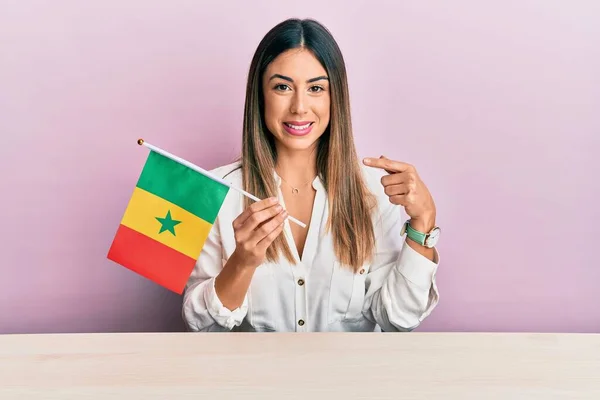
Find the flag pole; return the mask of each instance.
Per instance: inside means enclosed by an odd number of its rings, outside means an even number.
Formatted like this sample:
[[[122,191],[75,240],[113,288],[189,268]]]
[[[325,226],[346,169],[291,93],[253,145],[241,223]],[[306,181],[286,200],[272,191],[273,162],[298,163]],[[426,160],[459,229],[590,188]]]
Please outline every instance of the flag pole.
[[[148,143],[143,139],[139,138],[137,142],[140,146],[144,146],[155,152],[167,157],[200,173],[211,179],[223,184],[233,189],[255,201],[260,201],[260,199],[253,195],[241,189],[234,186],[230,183],[218,177],[213,174],[190,162],[168,152]],[[305,224],[293,217],[288,215],[289,220],[290,220],[302,227],[306,229],[306,224]]]

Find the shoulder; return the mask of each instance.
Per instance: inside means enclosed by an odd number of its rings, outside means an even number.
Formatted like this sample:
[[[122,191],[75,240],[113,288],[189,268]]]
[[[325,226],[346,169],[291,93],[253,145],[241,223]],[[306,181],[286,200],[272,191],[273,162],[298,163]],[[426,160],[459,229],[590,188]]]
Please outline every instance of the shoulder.
[[[227,181],[233,184],[239,185],[242,181],[242,175],[241,164],[240,160],[235,162],[218,166],[214,168],[209,171],[210,172],[218,177]]]

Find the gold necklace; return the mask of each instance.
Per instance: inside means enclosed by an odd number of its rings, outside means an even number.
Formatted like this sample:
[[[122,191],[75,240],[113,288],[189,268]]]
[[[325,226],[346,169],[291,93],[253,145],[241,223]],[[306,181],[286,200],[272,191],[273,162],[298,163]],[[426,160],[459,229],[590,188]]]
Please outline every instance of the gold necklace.
[[[294,195],[299,193],[299,188],[293,186],[288,182],[279,174],[280,178],[289,186],[292,188],[292,194],[294,194]],[[305,183],[299,186],[300,187],[302,187],[312,182],[316,178],[312,178],[312,179]]]

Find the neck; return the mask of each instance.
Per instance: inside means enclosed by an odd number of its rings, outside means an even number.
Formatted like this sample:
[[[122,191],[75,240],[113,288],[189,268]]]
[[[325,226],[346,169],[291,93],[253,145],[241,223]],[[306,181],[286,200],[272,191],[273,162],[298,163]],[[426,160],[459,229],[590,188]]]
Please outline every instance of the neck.
[[[317,173],[316,163],[317,147],[318,143],[316,143],[311,148],[304,150],[296,150],[285,148],[281,146],[277,146],[277,161],[275,167],[277,173],[291,185],[296,186],[302,185],[313,180]]]

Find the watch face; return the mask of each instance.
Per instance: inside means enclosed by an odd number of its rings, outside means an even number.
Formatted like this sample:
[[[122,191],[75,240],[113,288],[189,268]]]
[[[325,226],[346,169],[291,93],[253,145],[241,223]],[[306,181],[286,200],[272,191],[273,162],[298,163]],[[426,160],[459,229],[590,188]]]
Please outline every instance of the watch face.
[[[407,223],[404,223],[402,226],[400,234],[402,236],[406,233],[406,229]]]
[[[439,239],[440,233],[440,229],[438,228],[434,228],[426,240],[426,246],[430,248],[435,246],[437,243]]]

